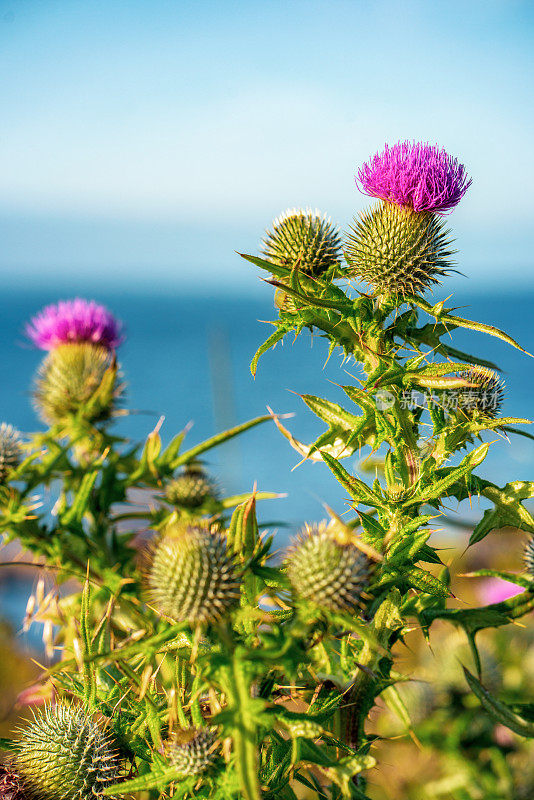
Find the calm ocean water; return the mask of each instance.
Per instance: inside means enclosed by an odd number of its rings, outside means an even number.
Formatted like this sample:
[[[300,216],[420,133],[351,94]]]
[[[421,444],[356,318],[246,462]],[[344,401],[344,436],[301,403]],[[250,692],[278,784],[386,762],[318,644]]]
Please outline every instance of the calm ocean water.
[[[125,323],[127,339],[121,349],[120,358],[127,387],[128,407],[135,412],[118,425],[123,434],[134,439],[146,436],[164,414],[162,435],[165,442],[190,422],[194,423],[186,442],[190,446],[224,428],[266,412],[267,405],[279,413],[296,413],[286,424],[298,438],[311,442],[323,428],[294,392],[317,394],[351,405],[335,383],[350,383],[349,371],[356,375],[356,365],[341,366],[340,358],[333,356],[325,367],[326,344],[304,333],[293,345],[289,341],[263,357],[254,381],[248,366],[252,356],[271,328],[259,321],[274,318],[271,292],[266,288],[262,298],[120,294],[102,294],[94,298],[107,304]],[[256,480],[260,489],[289,493],[287,498],[261,503],[260,519],[279,529],[281,543],[304,522],[324,518],[323,501],[342,512],[345,497],[324,465],[306,464],[292,471],[299,458],[270,422],[209,454],[208,465],[223,491],[230,493],[250,490]],[[41,426],[30,404],[31,378],[41,356],[24,342],[23,323],[42,306],[59,298],[57,294],[29,290],[4,294],[0,326],[0,350],[4,375],[0,397],[0,418],[28,432]],[[455,345],[496,362],[503,368],[507,386],[505,415],[533,417],[534,361],[497,340],[472,332],[455,332]],[[504,328],[530,352],[534,352],[533,291],[521,295],[473,294],[460,290],[449,303],[465,307],[459,314]],[[534,442],[519,436],[509,442],[494,436],[497,442],[480,472],[496,482],[534,478]],[[19,624],[29,586],[0,579],[0,614]],[[462,515],[469,516],[469,509],[461,509]]]

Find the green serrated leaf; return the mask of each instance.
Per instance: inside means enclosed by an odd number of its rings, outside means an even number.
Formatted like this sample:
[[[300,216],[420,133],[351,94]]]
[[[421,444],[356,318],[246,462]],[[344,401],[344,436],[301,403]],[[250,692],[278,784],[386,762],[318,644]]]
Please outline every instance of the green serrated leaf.
[[[480,701],[482,705],[495,720],[501,724],[509,728],[517,734],[527,738],[534,738],[534,724],[526,721],[516,714],[512,710],[509,706],[493,697],[485,687],[481,684],[479,680],[464,667],[463,668],[468,685]]]

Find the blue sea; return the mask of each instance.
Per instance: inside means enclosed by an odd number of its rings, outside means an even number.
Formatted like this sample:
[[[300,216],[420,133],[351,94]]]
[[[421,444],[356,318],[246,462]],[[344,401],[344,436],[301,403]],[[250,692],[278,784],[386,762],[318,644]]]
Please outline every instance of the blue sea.
[[[261,359],[255,380],[248,367],[253,354],[272,329],[265,321],[275,318],[270,288],[266,286],[263,295],[253,297],[128,293],[95,295],[124,321],[127,338],[119,353],[127,390],[127,406],[132,413],[118,424],[118,431],[133,440],[144,439],[163,415],[162,437],[165,442],[192,422],[185,446],[191,446],[223,429],[265,413],[267,405],[280,414],[295,414],[283,422],[300,440],[313,441],[324,427],[309,411],[297,394],[308,393],[326,396],[350,407],[350,402],[336,384],[354,382],[358,365],[344,363],[334,354],[325,366],[327,347],[320,337],[303,333],[295,342],[289,339]],[[206,461],[222,492],[231,494],[251,490],[255,483],[261,489],[288,494],[286,498],[261,502],[260,522],[278,533],[281,544],[305,522],[325,518],[324,502],[340,512],[345,508],[345,496],[323,464],[306,463],[294,469],[300,458],[270,421],[208,454]],[[3,378],[0,396],[0,418],[27,432],[42,427],[31,405],[31,381],[41,356],[24,341],[24,322],[45,304],[57,300],[61,294],[29,289],[4,293],[0,323],[0,348]],[[512,416],[533,417],[534,360],[494,338],[474,332],[454,332],[455,345],[501,365],[507,386],[504,414]],[[447,304],[463,307],[457,314],[504,328],[528,350],[534,353],[534,293],[470,293],[461,287]],[[508,440],[494,435],[496,443],[479,473],[499,483],[515,479],[534,479],[534,442],[520,436]],[[18,629],[31,583],[0,575],[0,613]],[[460,512],[466,516],[473,515],[468,508]]]

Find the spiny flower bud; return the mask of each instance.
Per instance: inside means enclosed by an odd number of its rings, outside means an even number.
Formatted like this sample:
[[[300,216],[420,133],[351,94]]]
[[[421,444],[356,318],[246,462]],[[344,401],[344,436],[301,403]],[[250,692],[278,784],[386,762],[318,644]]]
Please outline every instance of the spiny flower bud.
[[[11,425],[4,422],[0,426],[0,483],[4,482],[10,470],[15,467],[20,463],[21,451],[21,444],[20,433]]]
[[[388,487],[387,492],[387,499],[394,503],[399,503],[405,501],[409,495],[408,489],[401,484],[395,484]]]
[[[268,231],[262,243],[263,253],[266,260],[290,269],[297,265],[300,271],[312,277],[318,277],[339,262],[341,254],[341,240],[338,228],[324,215],[317,211],[313,212],[309,209],[290,209],[274,220],[272,230]]]
[[[152,603],[159,612],[178,622],[186,621],[193,625],[217,621],[237,604],[239,593],[239,586],[233,561],[228,551],[225,535],[198,527],[189,526],[183,529],[169,530],[155,543],[148,574],[148,582]]]
[[[330,611],[354,613],[360,608],[372,574],[372,563],[354,544],[337,541],[335,530],[323,524],[313,527],[307,527],[299,536],[294,544],[286,561],[288,577],[297,595],[303,599]]]
[[[20,774],[32,795],[47,800],[94,800],[102,795],[102,790],[118,780],[120,763],[110,737],[103,727],[92,719],[83,708],[62,703],[36,712],[33,721],[21,733],[14,760],[15,769]]]
[[[524,561],[525,569],[529,576],[534,579],[534,536],[531,536],[525,546],[524,551]]]
[[[168,745],[168,756],[171,763],[184,777],[197,775],[207,771],[217,758],[216,747],[216,735],[214,731],[207,729],[192,729],[181,731],[173,736]]]
[[[194,509],[198,508],[210,497],[215,496],[215,487],[199,464],[191,464],[186,467],[183,472],[166,486],[165,496],[169,503],[178,507],[182,507],[188,509]]]
[[[457,409],[468,417],[478,413],[491,418],[497,417],[501,411],[504,399],[504,383],[498,374],[490,369],[479,365],[475,365],[459,373],[459,377],[475,385],[460,390],[457,397]]]
[[[422,293],[433,284],[440,283],[439,279],[451,268],[450,256],[455,252],[450,249],[449,231],[445,227],[443,220],[431,213],[419,212],[390,203],[380,203],[355,221],[347,238],[345,254],[349,267],[348,274],[368,284],[380,294],[399,296]]]
[[[39,369],[34,387],[34,398],[37,409],[43,420],[50,424],[63,421],[72,416],[80,415],[85,419],[91,422],[107,419],[112,413],[115,401],[122,390],[117,385],[117,367],[114,354],[105,347],[84,343],[78,343],[58,346],[48,354]]]

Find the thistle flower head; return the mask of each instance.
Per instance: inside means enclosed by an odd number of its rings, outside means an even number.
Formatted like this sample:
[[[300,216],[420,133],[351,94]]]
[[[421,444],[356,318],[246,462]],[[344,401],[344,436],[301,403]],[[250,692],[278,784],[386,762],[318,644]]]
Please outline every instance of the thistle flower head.
[[[442,213],[452,209],[457,205],[471,184],[464,166],[438,146],[426,143],[403,141],[390,146],[386,144],[383,151],[376,154],[359,169],[356,181],[358,186],[363,193],[416,211],[429,211]]]
[[[458,410],[466,416],[470,417],[477,413],[490,418],[496,418],[501,411],[504,400],[504,382],[497,373],[486,367],[478,365],[473,365],[458,375],[474,386],[459,390],[457,401]]]
[[[37,410],[44,421],[50,424],[64,421],[70,417],[79,414],[89,421],[94,422],[107,419],[111,414],[122,387],[117,385],[117,368],[114,353],[105,347],[83,342],[74,344],[59,345],[46,356],[38,371],[34,387],[34,399]]]
[[[171,739],[168,746],[168,756],[171,763],[185,777],[197,775],[207,771],[217,758],[216,749],[216,733],[209,729],[191,729],[177,732]]]
[[[295,542],[286,561],[288,576],[297,596],[317,606],[336,612],[355,613],[361,606],[366,590],[369,586],[372,570],[372,565],[368,558],[353,544],[338,540],[335,530],[323,523],[318,526],[307,526]]]
[[[345,255],[349,266],[348,274],[368,284],[380,294],[399,296],[422,293],[433,284],[437,284],[451,267],[450,257],[454,251],[450,249],[451,242],[448,231],[440,218],[433,214],[421,213],[389,203],[380,203],[356,219],[346,240]]]
[[[267,231],[262,244],[262,252],[266,260],[290,269],[297,265],[300,271],[310,276],[318,277],[339,262],[341,255],[341,240],[338,228],[324,215],[317,211],[297,209],[290,209],[273,221],[272,230]]]
[[[110,350],[116,348],[123,340],[120,332],[122,327],[109,310],[93,301],[77,298],[73,300],[63,301],[46,307],[29,322],[26,327],[26,334],[36,346],[45,350],[51,350],[62,344],[88,342],[99,345]]]
[[[239,597],[239,585],[233,561],[228,551],[226,538],[223,534],[195,526],[167,530],[156,543],[151,554],[147,578],[151,600],[157,611],[177,622],[187,621],[192,625],[217,621],[235,606]]]
[[[4,423],[0,424],[0,483],[4,482],[10,470],[19,464],[21,455],[21,440],[20,433],[11,425]]]
[[[170,504],[187,509],[195,509],[200,507],[210,497],[215,496],[216,490],[213,483],[206,474],[200,465],[193,463],[185,468],[181,474],[167,485],[165,492],[165,496]]]
[[[30,794],[44,800],[94,800],[102,795],[102,789],[118,781],[120,764],[118,756],[114,750],[111,738],[101,724],[94,721],[83,708],[61,703],[36,712],[33,721],[21,733],[14,759],[15,769],[22,778]]]

